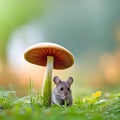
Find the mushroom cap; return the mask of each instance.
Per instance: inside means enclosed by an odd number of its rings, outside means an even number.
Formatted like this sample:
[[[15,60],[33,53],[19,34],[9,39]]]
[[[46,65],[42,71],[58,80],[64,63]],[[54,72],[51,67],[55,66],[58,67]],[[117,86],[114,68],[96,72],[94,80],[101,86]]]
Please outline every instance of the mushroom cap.
[[[27,49],[26,50],[24,54],[24,57],[28,62],[42,66],[46,66],[47,62],[47,56],[53,56],[54,58],[53,68],[56,69],[64,69],[68,68],[73,65],[74,61],[74,57],[73,57],[72,53],[63,47],[59,45],[54,43],[44,42],[43,43],[39,43],[30,47]]]

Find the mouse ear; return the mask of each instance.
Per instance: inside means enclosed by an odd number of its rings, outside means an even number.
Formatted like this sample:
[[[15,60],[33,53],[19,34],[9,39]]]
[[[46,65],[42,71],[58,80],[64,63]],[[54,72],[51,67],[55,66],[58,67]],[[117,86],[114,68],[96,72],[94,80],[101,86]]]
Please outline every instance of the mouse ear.
[[[59,84],[61,80],[60,79],[58,76],[55,76],[53,79],[54,82],[57,86]]]
[[[73,82],[73,78],[71,77],[69,77],[67,81],[67,82],[70,86]]]

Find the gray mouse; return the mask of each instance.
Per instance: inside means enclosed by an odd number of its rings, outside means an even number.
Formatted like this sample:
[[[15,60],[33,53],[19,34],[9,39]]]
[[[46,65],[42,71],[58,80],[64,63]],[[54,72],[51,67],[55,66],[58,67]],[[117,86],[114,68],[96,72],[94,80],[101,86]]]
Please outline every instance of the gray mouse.
[[[52,95],[52,102],[53,104],[57,104],[63,106],[64,105],[69,106],[73,104],[72,96],[72,92],[70,87],[71,87],[72,82],[73,84],[73,78],[71,77],[69,77],[67,81],[61,81],[59,77],[57,76],[56,75],[53,79],[54,82],[56,86],[53,90]]]

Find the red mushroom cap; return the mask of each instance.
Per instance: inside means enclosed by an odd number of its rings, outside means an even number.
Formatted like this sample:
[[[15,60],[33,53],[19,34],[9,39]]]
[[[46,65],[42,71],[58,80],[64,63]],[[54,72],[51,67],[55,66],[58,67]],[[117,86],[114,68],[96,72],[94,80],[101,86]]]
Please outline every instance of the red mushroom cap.
[[[72,53],[63,47],[54,43],[48,43],[44,42],[46,43],[40,43],[32,46],[27,49],[24,54],[24,58],[31,63],[36,64],[42,66],[46,66],[47,62],[47,56],[53,56],[54,58],[53,68],[56,69],[63,69],[68,68],[73,65],[74,61],[74,57],[73,57]]]

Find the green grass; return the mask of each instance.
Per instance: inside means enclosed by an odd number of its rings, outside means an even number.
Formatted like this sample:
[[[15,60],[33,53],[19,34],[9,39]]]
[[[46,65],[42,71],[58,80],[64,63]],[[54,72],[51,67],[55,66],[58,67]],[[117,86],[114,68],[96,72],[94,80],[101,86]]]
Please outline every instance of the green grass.
[[[37,94],[31,87],[30,96],[19,98],[15,95],[15,91],[1,91],[0,94],[0,108],[1,106],[0,113],[0,120],[55,120],[53,119],[58,120],[119,120],[120,118],[120,93],[116,93],[116,94],[109,93],[109,96],[107,97],[103,96],[105,95],[98,96],[95,98],[92,97],[92,95],[89,95],[89,97],[78,98],[74,98],[74,102],[73,106],[69,107],[53,105],[52,106],[47,108],[47,107],[42,106],[42,96],[41,98],[39,91]]]

